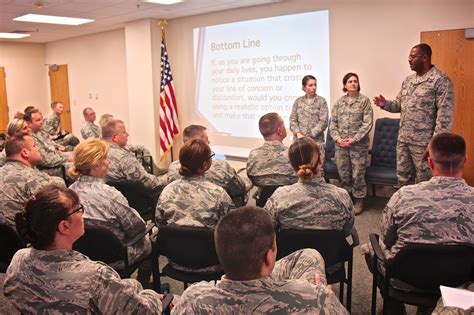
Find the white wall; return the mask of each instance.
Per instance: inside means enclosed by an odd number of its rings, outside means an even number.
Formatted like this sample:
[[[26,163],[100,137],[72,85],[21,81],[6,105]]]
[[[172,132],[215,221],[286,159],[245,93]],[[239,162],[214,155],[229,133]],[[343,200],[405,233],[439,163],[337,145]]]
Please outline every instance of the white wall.
[[[82,109],[89,106],[95,109],[97,116],[97,122],[102,114],[109,113],[129,124],[129,115],[125,47],[125,34],[123,29],[90,35],[50,43],[46,44],[45,53],[45,63],[52,64],[68,64],[68,71],[69,87],[73,133],[80,137],[80,130],[83,120]]]
[[[31,105],[39,108],[45,111],[49,106],[49,91],[47,83],[48,78],[47,73],[48,68],[45,65],[45,59],[44,44],[17,43],[3,42],[0,45],[0,66],[5,68],[6,77],[7,99],[9,110],[9,116],[11,120],[17,111],[23,112],[24,108]]]
[[[324,0],[320,1],[308,0],[289,0],[282,3],[245,8],[177,19],[169,21],[167,28],[167,46],[175,82],[175,87],[180,113],[181,127],[197,122],[192,110],[185,110],[194,104],[194,93],[192,77],[193,69],[193,48],[192,29],[201,26],[233,22],[248,19],[253,19],[320,10],[329,10],[330,32],[330,45],[331,99],[335,102],[342,94],[342,76],[349,71],[358,73],[361,81],[362,93],[372,98],[380,93],[390,99],[395,98],[403,80],[410,72],[407,59],[411,47],[420,42],[420,32],[425,31],[474,27],[474,0],[402,0],[396,1],[374,0]],[[374,109],[375,118],[386,116],[397,116],[378,109]],[[232,142],[228,140],[226,145],[241,146],[248,146],[249,142]],[[300,31],[307,33],[309,41],[311,38],[311,28]],[[211,142],[222,140],[211,136]],[[259,141],[250,145],[257,146]]]

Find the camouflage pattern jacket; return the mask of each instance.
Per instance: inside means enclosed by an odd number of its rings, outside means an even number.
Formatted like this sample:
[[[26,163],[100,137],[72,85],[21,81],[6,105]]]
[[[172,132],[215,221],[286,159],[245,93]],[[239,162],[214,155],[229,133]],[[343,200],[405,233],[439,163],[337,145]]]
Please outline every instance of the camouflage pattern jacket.
[[[386,101],[384,109],[393,113],[401,112],[400,128],[399,133],[398,140],[405,143],[426,147],[434,134],[451,131],[453,123],[454,99],[454,94],[453,85],[450,79],[443,73],[434,66],[430,70],[421,77],[414,74],[407,77],[402,84],[401,90],[394,101]]]
[[[288,154],[288,149],[282,142],[275,140],[271,141],[266,141],[261,147],[251,150],[248,159],[246,168],[247,170],[247,174],[252,183],[258,187],[280,185],[289,185],[298,181],[294,170],[290,164]]]
[[[404,186],[393,195],[382,213],[380,244],[387,258],[392,258],[405,246],[409,243],[432,244],[461,244],[474,245],[474,188],[467,185],[465,179],[439,176],[434,176],[430,180],[414,185]]]
[[[54,250],[48,251],[26,248],[18,251],[13,258],[7,272],[4,287],[4,294],[22,313],[29,314],[144,314],[161,314],[161,303],[158,293],[152,290],[143,290],[139,282],[134,279],[123,279],[109,266],[101,262],[92,261],[82,254],[72,250]]]
[[[101,134],[99,126],[98,126],[91,122],[87,121],[85,121],[82,126],[81,129],[81,134],[84,140],[91,138],[94,138],[99,139]]]
[[[307,105],[305,96],[300,97],[295,100],[290,117],[290,129],[295,135],[298,131],[305,136],[313,138],[319,145],[325,142],[324,137],[324,133],[328,126],[328,108],[326,100],[317,94],[312,104]]]
[[[39,189],[49,184],[55,184],[61,186],[65,186],[63,179],[58,177],[50,176],[42,172],[35,168],[32,168],[18,161],[7,161],[5,165],[0,168],[0,185],[2,192],[0,195],[0,213],[13,228],[15,228],[15,223],[14,218],[16,213],[22,211],[29,198]]]
[[[127,243],[133,239],[139,234],[144,232],[146,228],[146,224],[135,209],[131,208],[126,199],[118,190],[104,183],[103,179],[90,176],[81,176],[69,187],[78,194],[85,210],[83,215],[85,227],[101,227],[109,230],[115,234],[123,243]],[[151,243],[147,235],[140,241],[133,246],[128,247],[128,254],[129,262],[132,264],[142,257],[151,253]]]
[[[354,224],[354,215],[352,201],[347,191],[325,182],[324,178],[314,176],[309,181],[304,183],[300,181],[295,184],[278,188],[268,200],[264,207],[270,214],[280,229],[302,229],[325,230],[342,230],[349,236]]]

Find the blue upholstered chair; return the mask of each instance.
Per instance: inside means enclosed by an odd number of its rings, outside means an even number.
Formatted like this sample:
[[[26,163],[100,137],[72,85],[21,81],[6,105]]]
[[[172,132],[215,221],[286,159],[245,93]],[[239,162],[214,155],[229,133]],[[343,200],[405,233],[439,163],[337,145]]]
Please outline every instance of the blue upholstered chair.
[[[371,156],[371,162],[366,171],[366,178],[367,184],[372,184],[373,195],[375,196],[375,184],[394,186],[398,184],[398,181],[396,171],[396,146],[399,128],[400,119],[385,118],[381,118],[376,120],[372,149],[370,150]]]

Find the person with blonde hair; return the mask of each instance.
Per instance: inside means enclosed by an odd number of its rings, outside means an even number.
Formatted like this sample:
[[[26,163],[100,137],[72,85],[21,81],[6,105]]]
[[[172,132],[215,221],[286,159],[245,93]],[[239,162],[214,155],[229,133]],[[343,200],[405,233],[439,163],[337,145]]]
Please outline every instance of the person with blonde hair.
[[[30,130],[30,128],[27,122],[21,118],[15,118],[7,124],[7,139],[8,137],[19,136],[29,134]],[[6,151],[4,148],[0,153],[0,167],[4,166],[5,165],[7,161],[6,156]]]
[[[109,266],[101,262],[92,261],[84,255],[72,249],[74,242],[84,234],[84,223],[83,216],[90,210],[81,201],[74,191],[65,187],[47,186],[30,198],[23,211],[15,215],[16,227],[19,234],[31,247],[20,249],[14,256],[7,270],[4,284],[3,293],[22,314],[130,314],[134,313],[147,314],[161,314],[162,308],[159,294],[151,290],[143,290],[142,286],[134,279],[123,279]]]
[[[320,175],[321,168],[324,160],[317,144],[314,140],[308,137],[296,139],[289,149],[289,156],[290,162],[299,179],[298,183],[278,188],[266,203],[264,207],[270,214],[278,226],[282,229],[343,230],[347,236],[351,233],[354,223],[353,205],[349,194],[343,189],[327,183]]]
[[[130,207],[125,197],[115,188],[105,184],[104,179],[108,172],[110,161],[108,158],[109,146],[106,142],[98,139],[88,139],[76,147],[74,151],[74,167],[69,170],[71,177],[78,179],[69,187],[79,195],[87,211],[84,215],[85,225],[92,227],[96,226],[106,228],[115,234],[123,243],[127,243],[146,230],[146,225],[144,221],[136,210]],[[151,242],[147,235],[141,241],[137,242],[134,246],[128,247],[128,257],[131,264],[148,255],[151,253]],[[139,269],[139,279],[144,284],[148,284],[149,277],[151,271],[145,268],[145,270]]]

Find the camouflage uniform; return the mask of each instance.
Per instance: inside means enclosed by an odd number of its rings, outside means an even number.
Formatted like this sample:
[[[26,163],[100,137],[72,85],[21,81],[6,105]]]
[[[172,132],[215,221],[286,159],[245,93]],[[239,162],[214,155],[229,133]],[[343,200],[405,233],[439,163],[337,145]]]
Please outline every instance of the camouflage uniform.
[[[193,176],[189,177],[184,177],[173,182],[166,186],[159,198],[156,208],[156,222],[161,225],[167,224],[213,228],[215,227],[220,218],[227,214],[235,206],[229,196],[224,189],[208,181],[202,176]]]
[[[0,152],[0,167],[4,166],[6,163],[7,162],[5,150],[4,150]]]
[[[148,173],[146,171],[142,165],[137,159],[134,154],[124,148],[121,148],[117,145],[113,143],[108,143],[110,144],[108,157],[111,162],[106,180],[138,181],[142,182],[146,188],[153,189],[166,185],[163,179]]]
[[[266,141],[261,147],[251,150],[248,159],[246,168],[248,177],[255,186],[262,187],[266,186],[289,185],[298,181],[294,170],[290,164],[288,154],[288,149],[282,142],[275,140],[271,141]]]
[[[146,227],[145,223],[136,210],[130,207],[126,199],[118,190],[104,183],[103,179],[90,176],[80,176],[78,180],[69,187],[79,195],[82,205],[86,207],[83,215],[85,226],[92,227],[103,227],[113,232],[123,243],[127,243],[133,239],[139,234],[145,231]],[[132,264],[144,256],[148,256],[151,252],[151,243],[147,235],[133,246],[128,247],[128,260]]]
[[[55,145],[51,138],[43,129],[35,133],[32,131],[31,135],[36,145],[40,151],[42,159],[38,166],[45,167],[57,167],[62,165],[66,163],[70,154],[71,153],[64,153],[57,150]]]
[[[265,205],[264,209],[268,211],[276,223],[282,229],[303,229],[326,230],[342,230],[349,236],[354,224],[354,213],[352,207],[352,202],[348,194],[345,190],[325,182],[324,178],[318,177],[313,177],[306,183],[301,182],[288,186],[278,188],[268,200]]]
[[[123,279],[109,266],[101,262],[92,261],[82,254],[72,250],[54,250],[48,251],[26,248],[18,251],[15,255],[8,269],[4,287],[4,294],[22,313],[29,314],[147,314],[161,314],[162,306],[158,293],[151,290],[143,290],[141,285],[134,279]]]
[[[328,125],[328,108],[326,100],[317,94],[312,104],[307,105],[305,96],[300,97],[295,100],[290,117],[290,130],[295,134],[299,132],[306,136],[313,138],[321,149],[321,152],[324,156],[324,133]]]
[[[416,175],[417,182],[428,180],[431,176],[431,172],[426,161],[422,159],[424,151],[433,135],[443,132],[450,132],[453,124],[454,94],[452,82],[448,77],[433,65],[430,70],[422,76],[418,76],[414,74],[407,77],[402,84],[401,90],[394,101],[386,101],[383,109],[393,113],[401,112],[400,127],[397,144],[397,174],[400,186],[407,185],[412,179]]]
[[[81,130],[81,134],[84,140],[86,140],[90,138],[94,138],[99,139],[101,135],[100,129],[99,126],[95,125],[93,122],[85,121],[82,126]]]
[[[61,130],[60,117],[51,110],[44,118],[44,122],[43,129],[54,139],[61,135],[63,131]],[[80,142],[72,133],[67,133],[65,136],[57,140],[53,140],[57,143],[61,145],[66,146],[69,151],[72,151],[74,147]]]
[[[225,189],[231,198],[238,196],[244,196],[246,193],[246,189],[245,185],[243,181],[233,168],[224,160],[212,159],[212,163],[210,169],[206,171],[204,175],[205,179]],[[178,159],[170,164],[167,174],[170,182],[171,182],[182,177],[179,173],[179,170],[181,166]]]
[[[373,112],[370,101],[367,97],[359,93],[356,98],[351,98],[345,95],[339,99],[334,105],[331,112],[331,122],[329,131],[336,144],[335,149],[335,160],[340,178],[342,183],[342,187],[350,193],[356,198],[365,198],[367,190],[365,179],[365,173],[367,164],[369,143],[369,133],[373,124]],[[355,142],[351,147],[347,148],[340,147],[337,143],[340,139],[352,138]]]
[[[0,185],[2,192],[0,195],[0,216],[5,217],[7,222],[15,229],[15,224],[14,217],[17,212],[23,211],[25,205],[28,200],[37,190],[46,185],[53,184],[65,186],[64,182],[61,178],[50,176],[34,168],[32,168],[18,161],[7,161],[5,165],[0,168]]]
[[[185,290],[180,300],[173,309],[173,314],[257,314],[276,313],[287,314],[292,313],[323,314],[348,314],[335,295],[325,287],[325,280],[320,284],[315,284],[314,278],[316,274],[324,275],[324,260],[317,251],[310,249],[304,249],[296,252],[276,262],[273,272],[268,276],[259,279],[243,281],[230,280],[224,275],[220,281],[214,282],[200,282],[191,286]]]
[[[381,228],[380,245],[387,259],[393,258],[408,243],[433,244],[463,244],[474,245],[474,188],[467,185],[464,179],[440,176],[436,176],[427,181],[414,185],[403,187],[394,194],[383,211],[381,222]],[[370,248],[366,247],[365,252],[369,252]]]

